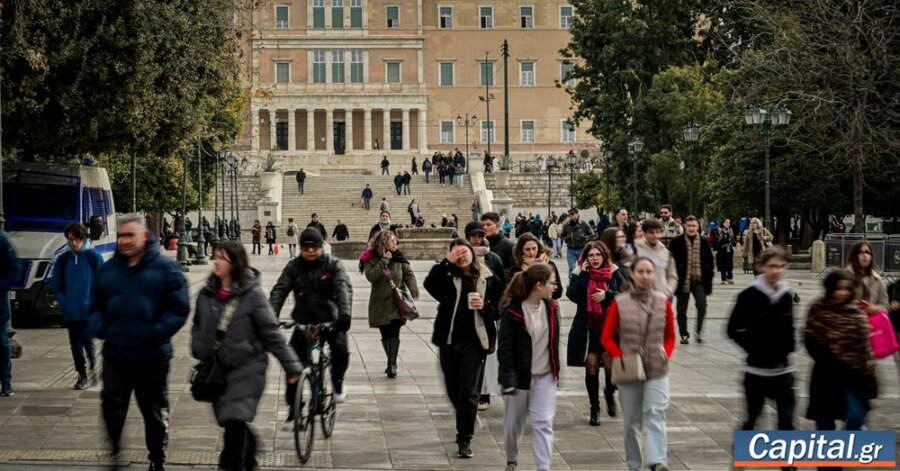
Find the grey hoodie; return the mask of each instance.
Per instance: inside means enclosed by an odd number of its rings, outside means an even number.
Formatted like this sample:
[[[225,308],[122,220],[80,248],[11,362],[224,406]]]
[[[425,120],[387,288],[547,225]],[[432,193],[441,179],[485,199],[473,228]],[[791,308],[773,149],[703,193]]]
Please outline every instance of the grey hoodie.
[[[677,267],[671,254],[665,245],[658,241],[655,246],[651,246],[645,239],[636,239],[635,244],[637,256],[649,258],[654,263],[655,269],[655,278],[654,285],[657,291],[661,291],[670,299],[677,289],[678,281]]]

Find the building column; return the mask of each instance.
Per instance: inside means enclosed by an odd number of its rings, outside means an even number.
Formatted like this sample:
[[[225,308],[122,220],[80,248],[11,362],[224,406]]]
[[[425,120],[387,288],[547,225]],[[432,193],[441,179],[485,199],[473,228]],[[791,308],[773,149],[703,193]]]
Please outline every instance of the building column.
[[[367,108],[364,111],[364,120],[363,124],[364,130],[364,150],[372,150],[372,122],[371,109]]]
[[[350,151],[354,150],[353,133],[353,109],[346,109],[344,114],[345,116],[345,139],[346,143],[345,147],[345,151]]]
[[[306,137],[307,141],[306,146],[308,151],[315,151],[315,128],[314,113],[314,109],[306,109],[307,123],[306,121],[307,129],[307,135]]]
[[[276,121],[277,109],[268,109],[269,127],[270,129],[269,134],[269,149],[266,149],[267,151],[276,148],[276,142],[277,144],[276,135]]]
[[[251,149],[254,151],[259,151],[260,141],[259,135],[260,133],[260,110],[256,108],[251,108]]]
[[[288,150],[292,151],[296,150],[296,110],[292,107],[288,109]]]
[[[326,127],[325,131],[326,143],[326,150],[330,153],[334,151],[334,144],[333,113],[333,109],[326,109]]]
[[[410,109],[404,108],[402,111],[402,150],[410,150]]]
[[[420,108],[418,111],[418,146],[420,154],[427,154],[427,129],[427,113],[425,109]]]
[[[391,109],[383,109],[383,133],[381,145],[381,150],[390,150],[390,119]]]

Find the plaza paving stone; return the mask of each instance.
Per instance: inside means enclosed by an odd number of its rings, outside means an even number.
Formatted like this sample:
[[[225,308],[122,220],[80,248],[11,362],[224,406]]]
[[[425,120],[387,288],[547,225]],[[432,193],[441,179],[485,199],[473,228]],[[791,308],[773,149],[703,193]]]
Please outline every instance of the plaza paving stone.
[[[390,380],[384,375],[385,361],[377,330],[368,328],[366,309],[370,288],[364,277],[356,271],[356,261],[345,261],[354,286],[353,323],[349,338],[351,361],[345,384],[350,396],[339,408],[336,428],[330,440],[318,435],[308,469],[496,470],[505,467],[502,399],[494,397],[490,409],[479,414],[472,459],[462,460],[456,457],[454,413],[445,393],[435,348],[430,342],[436,303],[423,291],[419,307],[423,317],[403,328],[398,378]],[[83,391],[70,390],[75,378],[65,329],[47,326],[19,329],[17,336],[24,346],[24,356],[14,361],[14,397],[0,398],[0,469],[102,469],[105,465],[105,432],[100,417],[99,386]],[[724,335],[725,320],[739,290],[751,283],[748,275],[736,274],[736,285],[716,285],[710,298],[703,344],[678,345],[670,369],[671,404],[668,413],[669,466],[677,470],[723,470],[731,468],[732,433],[743,417],[741,374],[743,355]],[[601,427],[587,426],[588,405],[584,389],[582,369],[564,367],[560,376],[553,469],[602,470],[625,470],[622,417],[610,418],[604,413]],[[213,469],[222,443],[222,430],[216,425],[209,405],[192,400],[186,380],[191,366],[188,325],[175,336],[175,352],[169,379],[171,411],[169,454],[170,469]],[[290,433],[280,430],[286,407],[283,399],[284,375],[273,358],[267,376],[267,386],[253,426],[262,439],[260,459],[263,469],[298,468]],[[878,364],[880,396],[870,417],[872,429],[896,429],[900,424],[897,369],[889,359]],[[146,469],[142,420],[133,400],[124,434],[126,469]],[[820,280],[811,272],[791,271],[786,275],[793,290],[801,297],[795,316],[799,326],[809,305],[821,293]],[[798,342],[798,351],[792,358],[797,367],[797,426],[812,430],[812,423],[802,418],[806,406],[809,359]],[[263,286],[267,291],[274,283],[288,259],[284,252],[279,256],[251,256],[251,263],[263,272]],[[211,265],[193,268],[188,275],[193,300],[211,271]],[[526,432],[520,448],[519,463],[521,470],[534,469],[530,430]],[[563,298],[561,352],[565,352],[566,333],[576,308]],[[413,261],[420,286],[432,264],[427,261]],[[758,427],[774,428],[774,411],[768,404]],[[281,314],[287,318],[292,306],[290,299]],[[565,259],[557,259],[561,273],[566,273]],[[693,330],[693,306],[689,314]]]

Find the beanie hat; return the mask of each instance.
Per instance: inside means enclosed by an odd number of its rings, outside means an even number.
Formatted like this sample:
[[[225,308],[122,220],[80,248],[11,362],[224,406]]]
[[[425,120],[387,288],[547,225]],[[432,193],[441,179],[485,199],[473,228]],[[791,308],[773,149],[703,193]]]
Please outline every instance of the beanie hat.
[[[320,232],[317,228],[307,228],[301,233],[299,242],[301,246],[311,246],[320,247],[324,245],[324,241]]]

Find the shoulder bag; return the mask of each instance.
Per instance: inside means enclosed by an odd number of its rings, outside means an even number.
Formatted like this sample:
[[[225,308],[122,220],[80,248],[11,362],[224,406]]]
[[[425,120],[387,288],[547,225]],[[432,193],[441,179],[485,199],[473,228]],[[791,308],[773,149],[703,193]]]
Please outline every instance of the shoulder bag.
[[[189,380],[191,384],[191,392],[194,399],[201,402],[216,402],[224,392],[226,385],[224,375],[217,354],[231,321],[239,300],[239,297],[233,297],[226,305],[217,327],[213,348],[213,353],[207,358],[201,361],[192,368]]]
[[[646,373],[644,368],[642,358],[645,350],[642,345],[638,353],[623,353],[622,358],[611,358],[611,379],[612,383],[617,385],[637,382],[646,380]],[[644,343],[648,334],[652,314],[648,313],[643,339]]]
[[[882,359],[890,356],[897,352],[900,348],[898,345],[897,336],[893,328],[887,313],[888,312],[882,311],[868,317],[871,327],[870,341],[874,356],[878,359]]]
[[[391,286],[392,298],[395,305],[401,318],[407,321],[411,321],[417,319],[419,316],[413,297],[407,289],[402,289],[396,286],[393,280],[392,273],[388,268],[384,269],[384,273]]]

